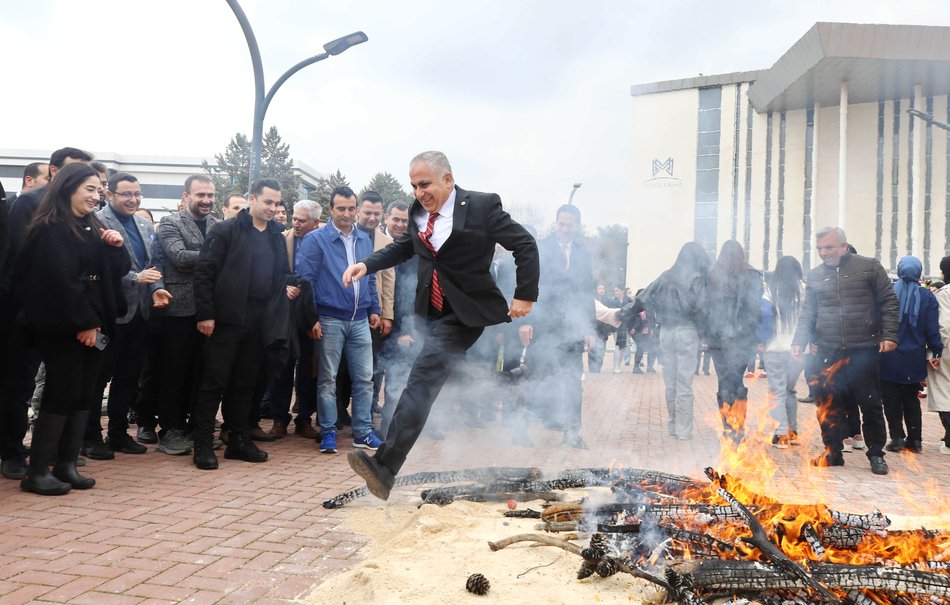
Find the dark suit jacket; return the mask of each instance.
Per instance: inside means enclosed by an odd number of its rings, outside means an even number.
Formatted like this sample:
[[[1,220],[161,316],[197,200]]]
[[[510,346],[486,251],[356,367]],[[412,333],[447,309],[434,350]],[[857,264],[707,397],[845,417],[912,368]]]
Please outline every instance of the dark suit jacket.
[[[158,237],[162,248],[162,271],[165,288],[174,296],[163,314],[174,317],[186,317],[195,315],[196,311],[193,285],[194,271],[205,237],[187,210],[183,210],[177,213],[165,216],[160,221]],[[206,232],[209,232],[218,220],[209,215],[206,220]]]
[[[156,265],[153,245],[155,237],[151,222],[138,216],[132,216],[133,220],[146,249],[146,266],[140,266],[132,247],[131,241],[122,222],[118,218],[112,206],[107,204],[95,214],[107,229],[114,229],[122,235],[124,242],[124,248],[129,257],[132,269],[121,278],[122,292],[125,297],[127,310],[125,315],[117,319],[118,324],[129,323],[138,311],[145,320],[149,320],[152,303],[151,294],[157,290],[165,287],[162,278],[151,284],[138,284],[133,281],[133,273],[137,273]]]
[[[534,302],[538,297],[539,262],[537,245],[533,237],[503,210],[498,194],[465,191],[457,186],[452,232],[435,256],[421,240],[414,220],[409,220],[409,229],[403,237],[363,260],[370,274],[396,265],[416,255],[419,263],[415,305],[416,314],[425,316],[428,310],[433,269],[437,269],[441,288],[452,309],[465,326],[482,327],[508,321],[508,304],[489,272],[496,242],[513,252],[517,269],[517,282],[514,298]],[[425,209],[415,200],[410,209],[410,217]]]
[[[593,275],[593,263],[591,253],[576,240],[572,243],[569,267],[565,270],[562,250],[555,236],[551,235],[538,242],[542,269],[540,284],[542,294],[532,314],[525,319],[525,323],[535,325],[540,331],[539,336],[549,337],[556,334],[561,343],[578,343],[586,337],[595,335],[596,326],[594,300],[596,291]]]

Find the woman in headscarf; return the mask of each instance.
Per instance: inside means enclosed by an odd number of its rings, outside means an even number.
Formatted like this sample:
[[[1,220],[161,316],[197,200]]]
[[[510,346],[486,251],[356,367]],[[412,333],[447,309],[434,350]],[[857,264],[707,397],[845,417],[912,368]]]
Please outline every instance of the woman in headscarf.
[[[763,289],[761,274],[747,263],[742,246],[735,239],[724,242],[716,262],[709,274],[709,290],[707,310],[707,344],[712,353],[718,380],[717,400],[723,426],[723,436],[737,445],[744,437],[748,390],[742,381],[746,366],[755,349],[755,332],[760,320]]]
[[[921,260],[913,256],[905,256],[898,262],[898,279],[893,286],[899,302],[899,317],[898,346],[895,350],[882,354],[880,360],[881,391],[890,439],[885,449],[892,452],[907,450],[917,453],[922,451],[922,423],[920,401],[917,395],[922,382],[927,379],[928,364],[935,369],[939,367],[943,348],[941,339],[937,299],[929,289],[919,284],[922,270]],[[928,363],[927,355],[928,348],[932,356]]]
[[[693,395],[692,384],[696,351],[700,344],[705,321],[704,316],[709,258],[704,249],[696,242],[687,242],[681,249],[673,266],[647,287],[640,298],[645,307],[654,309],[656,322],[660,327],[660,342],[663,353],[663,374],[668,415],[668,433],[681,440],[692,439],[693,421]]]

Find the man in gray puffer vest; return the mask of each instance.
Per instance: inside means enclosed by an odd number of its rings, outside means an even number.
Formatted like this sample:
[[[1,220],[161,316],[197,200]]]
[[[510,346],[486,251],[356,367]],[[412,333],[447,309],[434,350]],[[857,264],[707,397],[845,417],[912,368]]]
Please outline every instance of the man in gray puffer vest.
[[[816,348],[820,366],[818,390],[818,416],[825,453],[811,461],[813,466],[840,466],[844,464],[842,449],[848,430],[846,417],[847,397],[861,409],[868,457],[873,474],[885,475],[888,471],[883,448],[886,438],[883,408],[879,385],[879,358],[881,353],[893,350],[897,345],[899,305],[886,272],[878,260],[850,253],[844,231],[837,227],[824,227],[816,233],[817,249],[823,263],[809,272],[804,303],[791,351],[793,356],[800,359],[803,348],[810,343]]]

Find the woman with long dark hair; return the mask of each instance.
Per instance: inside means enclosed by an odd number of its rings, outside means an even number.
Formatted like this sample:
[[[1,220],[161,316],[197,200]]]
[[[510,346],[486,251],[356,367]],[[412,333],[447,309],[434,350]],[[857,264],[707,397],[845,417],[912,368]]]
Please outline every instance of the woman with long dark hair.
[[[76,465],[89,413],[100,405],[96,389],[104,349],[113,333],[117,315],[125,312],[119,279],[129,270],[129,261],[119,232],[105,229],[94,214],[99,204],[101,184],[96,170],[82,162],[63,166],[50,184],[29,227],[14,270],[16,294],[27,326],[46,365],[47,377],[39,414],[35,422],[28,470],[21,482],[21,489],[44,495],[62,495],[73,489],[90,489],[96,480],[78,475]]]
[[[796,381],[803,368],[802,362],[793,358],[790,353],[792,343],[804,299],[805,286],[801,264],[793,256],[783,256],[777,263],[775,269],[768,282],[768,286],[762,305],[762,321],[760,325],[761,332],[755,340],[765,344],[763,356],[768,381],[770,414],[777,423],[772,439],[772,446],[783,450],[792,445],[798,445]]]
[[[718,380],[717,401],[723,426],[723,436],[737,444],[744,438],[748,391],[743,382],[744,371],[755,349],[755,333],[760,319],[763,290],[761,274],[747,263],[742,245],[734,240],[725,241],[716,262],[709,273],[709,292],[707,312],[707,344],[712,354]]]
[[[700,343],[705,322],[704,309],[707,287],[707,276],[710,261],[704,249],[697,242],[688,242],[681,249],[672,267],[648,286],[641,297],[645,306],[654,310],[656,322],[660,327],[660,343],[663,354],[663,374],[668,415],[668,433],[681,440],[692,439],[693,421],[693,394],[692,385],[696,352]]]

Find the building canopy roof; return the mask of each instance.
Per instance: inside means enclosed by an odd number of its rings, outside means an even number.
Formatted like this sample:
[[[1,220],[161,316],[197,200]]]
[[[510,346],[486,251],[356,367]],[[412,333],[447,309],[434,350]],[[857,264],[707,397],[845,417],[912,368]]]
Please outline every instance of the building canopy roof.
[[[925,95],[950,95],[950,26],[880,25],[818,22],[768,70],[702,77],[633,86],[630,93],[634,96],[681,89],[719,85],[741,81],[753,82],[749,90],[750,101],[758,112],[801,109],[817,103],[823,106],[839,105],[841,81],[847,81],[849,103],[853,104],[912,97],[914,85],[921,84]]]

